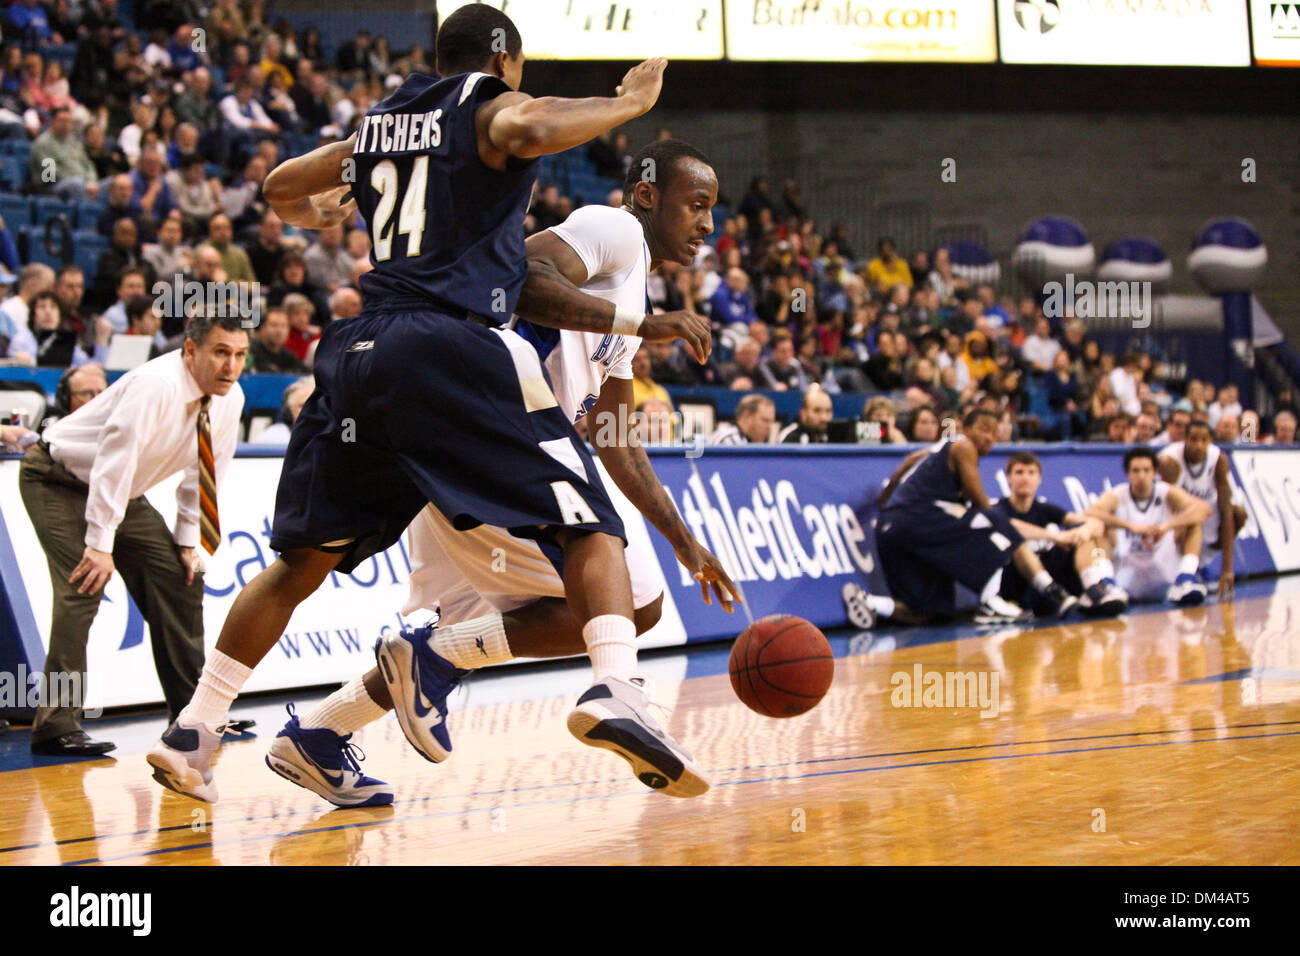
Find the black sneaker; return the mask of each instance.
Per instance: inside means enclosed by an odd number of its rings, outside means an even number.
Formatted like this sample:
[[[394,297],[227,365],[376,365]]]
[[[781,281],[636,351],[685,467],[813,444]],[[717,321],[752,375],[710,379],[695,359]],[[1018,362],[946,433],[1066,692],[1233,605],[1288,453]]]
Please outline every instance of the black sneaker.
[[[1041,593],[1042,601],[1051,608],[1050,616],[1058,618],[1065,618],[1079,601],[1076,597],[1068,593],[1059,583],[1054,582]]]
[[[11,726],[7,719],[0,718],[0,733],[5,733],[11,729]]]
[[[1079,603],[1082,610],[1091,616],[1104,617],[1114,617],[1128,610],[1128,596],[1122,589],[1110,582],[1103,580],[1087,588]]]

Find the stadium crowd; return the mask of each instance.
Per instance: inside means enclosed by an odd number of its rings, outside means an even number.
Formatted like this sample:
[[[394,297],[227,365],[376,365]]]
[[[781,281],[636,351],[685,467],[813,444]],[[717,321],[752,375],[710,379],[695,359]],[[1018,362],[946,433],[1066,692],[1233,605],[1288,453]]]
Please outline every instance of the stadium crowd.
[[[412,71],[433,72],[423,46],[395,53],[384,37],[361,32],[328,52],[319,31],[269,17],[262,0],[139,0],[127,18],[115,0],[12,0],[0,17],[0,358],[5,364],[65,368],[105,364],[115,335],[149,336],[151,356],[179,346],[196,282],[200,307],[213,308],[214,287],[224,306],[257,315],[248,371],[309,374],[315,345],[326,323],[360,314],[359,276],[371,267],[367,232],[339,227],[311,234],[285,226],[262,198],[262,181],[278,161],[351,133],[365,112]],[[1188,420],[1205,415],[1220,440],[1295,441],[1295,408],[1286,394],[1266,430],[1227,384],[1174,381],[1160,355],[1105,353],[1077,319],[1048,320],[1031,297],[1017,299],[956,277],[945,248],[903,251],[883,237],[873,250],[854,249],[843,221],[824,231],[807,213],[796,183],[786,182],[777,196],[760,176],[752,181],[691,268],[669,263],[650,280],[649,299],[656,310],[691,308],[710,317],[715,331],[715,353],[705,366],[691,361],[680,344],[647,343],[633,360],[638,407],[671,416],[672,398],[663,386],[718,386],[747,393],[735,418],[716,432],[718,442],[825,441],[831,419],[830,394],[862,393],[863,437],[887,442],[932,441],[973,407],[989,408],[1001,415],[1001,440],[1091,440],[1155,443],[1178,439]],[[525,225],[530,232],[549,228],[592,197],[617,205],[634,145],[618,132],[573,152],[606,193],[565,196],[558,181],[540,181]],[[766,391],[801,392],[803,411],[782,429]],[[659,440],[678,437],[668,425],[649,430]]]

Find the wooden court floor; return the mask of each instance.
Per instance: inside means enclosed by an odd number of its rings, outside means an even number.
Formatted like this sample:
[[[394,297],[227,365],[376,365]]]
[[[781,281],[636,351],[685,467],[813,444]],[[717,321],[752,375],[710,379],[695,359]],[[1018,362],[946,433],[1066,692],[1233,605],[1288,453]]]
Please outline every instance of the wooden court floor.
[[[835,635],[836,672],[833,690],[817,709],[801,718],[776,722],[751,713],[734,698],[725,671],[725,649],[651,659],[659,697],[674,707],[670,728],[711,772],[715,787],[702,798],[683,802],[651,793],[634,782],[619,759],[573,742],[563,724],[587,676],[580,667],[482,678],[449,718],[456,752],[447,764],[429,765],[411,751],[391,717],[365,732],[366,771],[396,785],[396,804],[381,810],[338,810],[269,772],[262,760],[282,714],[266,708],[259,739],[224,745],[215,768],[223,799],[210,807],[167,793],[152,783],[142,754],[161,727],[150,724],[111,759],[0,771],[0,865],[429,864],[1300,864],[1300,579],[1242,585],[1236,602],[1187,611],[1152,609],[1112,621],[979,633],[972,627]],[[913,677],[984,673],[990,693],[983,709],[913,694],[902,699],[902,675]]]

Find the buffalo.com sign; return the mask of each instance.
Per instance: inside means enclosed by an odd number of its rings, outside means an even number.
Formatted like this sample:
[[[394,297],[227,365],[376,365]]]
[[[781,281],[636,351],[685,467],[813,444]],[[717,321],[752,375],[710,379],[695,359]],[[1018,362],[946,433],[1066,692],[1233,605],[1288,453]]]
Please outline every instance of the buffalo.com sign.
[[[505,0],[488,0],[490,5],[507,12],[523,37],[524,54],[530,59],[635,60],[661,56],[671,59],[722,59],[723,51],[722,0],[626,0],[617,3],[606,0],[528,0],[522,3]],[[442,19],[468,3],[464,0],[439,0],[438,9]]]
[[[933,4],[901,2],[897,0],[729,0],[725,4],[727,57],[734,60],[838,61],[993,62],[997,54],[992,0],[952,0]]]
[[[1192,66],[1248,66],[1251,60],[1247,13],[1242,0],[996,0],[1002,61],[1009,63],[1040,64]]]

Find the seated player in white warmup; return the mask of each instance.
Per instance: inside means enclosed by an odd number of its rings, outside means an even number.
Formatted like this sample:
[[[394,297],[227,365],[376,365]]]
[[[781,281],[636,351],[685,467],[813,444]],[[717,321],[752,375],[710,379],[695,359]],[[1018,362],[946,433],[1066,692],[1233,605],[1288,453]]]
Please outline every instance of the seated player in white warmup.
[[[1220,599],[1231,599],[1235,582],[1234,566],[1235,540],[1246,523],[1247,513],[1230,481],[1230,454],[1214,444],[1212,431],[1206,421],[1193,421],[1187,427],[1185,440],[1173,442],[1160,450],[1158,460],[1159,473],[1163,480],[1184,490],[1210,505],[1210,513],[1202,529],[1201,569],[1207,567],[1218,553],[1222,558],[1217,592]]]
[[[891,477],[879,500],[881,510],[876,529],[876,548],[891,596],[873,595],[852,581],[841,590],[849,622],[861,628],[873,627],[878,615],[908,625],[955,617],[957,582],[980,595],[975,621],[984,624],[1017,622],[1030,616],[1021,607],[1000,597],[1004,568],[1014,563],[1053,615],[1064,617],[1078,601],[1055,582],[1025,541],[1017,520],[991,507],[979,473],[978,460],[989,453],[996,440],[998,416],[991,411],[974,410],[963,421],[963,435],[910,454]]]
[[[1067,510],[1036,495],[1042,482],[1042,462],[1031,452],[1020,451],[1010,454],[1005,470],[1010,493],[992,506],[1007,516],[1026,539],[1027,545],[1039,558],[1045,570],[1069,593],[1079,598],[1080,609],[1093,616],[1113,616],[1127,610],[1127,597],[1108,575],[1110,563],[1096,542],[1106,531],[1099,519]],[[1037,614],[1050,613],[1055,609],[1032,588],[1030,582],[1013,563],[1003,574],[1001,596],[1009,601],[1027,606]]]
[[[1201,548],[1202,526],[1210,514],[1209,504],[1181,489],[1157,478],[1155,452],[1147,447],[1131,448],[1122,459],[1128,480],[1102,495],[1085,513],[1102,520],[1109,532],[1096,543],[1112,564],[1106,571],[1133,602],[1168,602],[1181,606],[1200,605],[1206,598],[1206,589],[1196,578]]]
[[[380,641],[378,667],[343,687],[307,715],[292,716],[271,747],[266,762],[277,773],[342,807],[391,804],[394,793],[388,784],[362,774],[349,742],[351,735],[395,706],[400,725],[414,748],[433,763],[447,759],[452,749],[446,722],[446,695],[468,671],[520,657],[540,658],[575,655],[588,651],[579,623],[568,608],[558,554],[496,526],[457,532],[436,508],[427,507],[408,530],[412,571],[410,596],[402,612],[441,609],[437,627],[408,628]],[[574,212],[565,223],[527,239],[530,276],[520,303],[531,311],[561,309],[569,321],[580,312],[569,300],[575,287],[628,311],[644,309],[647,271],[667,260],[689,265],[701,240],[712,231],[711,210],[717,194],[716,175],[706,157],[685,143],[666,139],[646,146],[633,160],[622,209],[591,205]],[[542,356],[556,400],[571,420],[587,419],[589,436],[615,484],[670,543],[684,566],[701,582],[705,602],[711,602],[709,586],[729,611],[736,589],[715,557],[694,538],[655,475],[644,449],[635,444],[631,360],[642,340],[634,335],[554,330],[519,321],[515,328]],[[695,796],[709,786],[687,753],[654,736],[652,717],[619,723],[620,700],[587,692],[568,723],[575,736],[622,755],[646,784],[672,796]],[[662,602],[661,574],[653,551],[644,540],[626,548],[638,634],[657,623]],[[634,685],[637,708],[648,704],[644,678],[634,674],[635,656],[597,645],[589,649],[597,684],[608,679]],[[417,659],[420,672],[443,674],[445,685],[423,714],[415,702],[418,684],[408,678]],[[654,183],[639,179],[645,169],[657,171]]]

